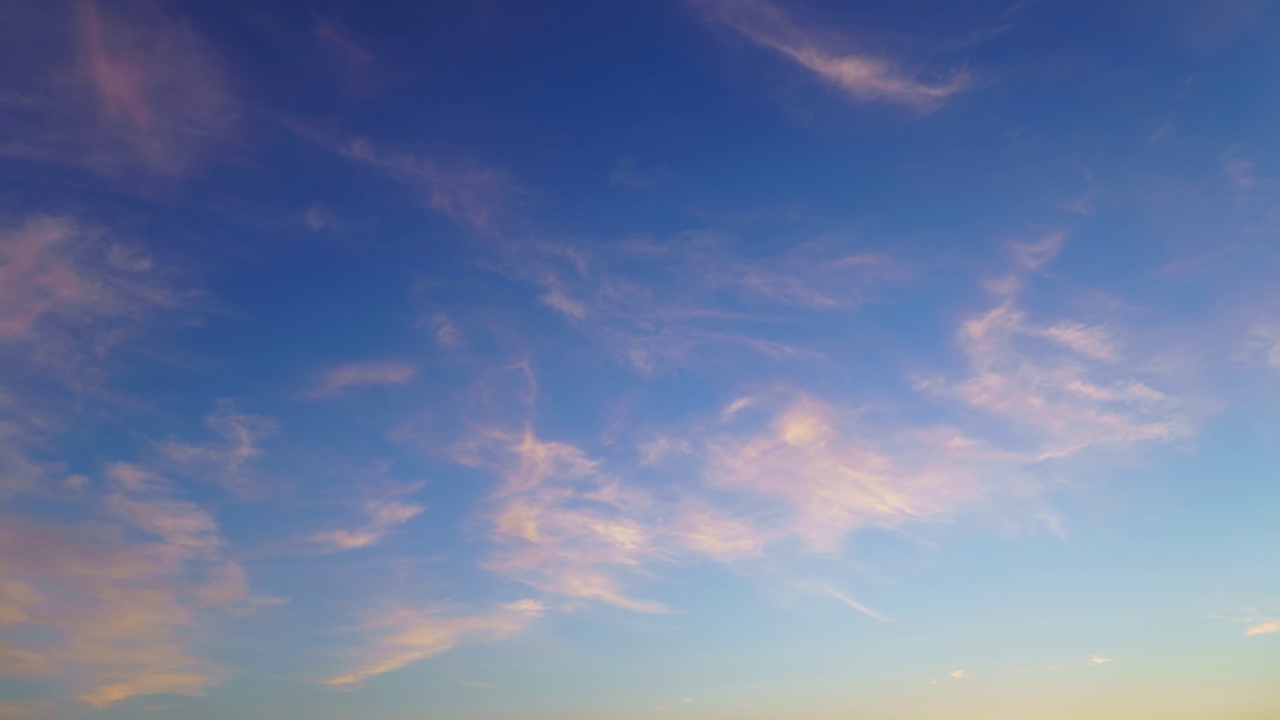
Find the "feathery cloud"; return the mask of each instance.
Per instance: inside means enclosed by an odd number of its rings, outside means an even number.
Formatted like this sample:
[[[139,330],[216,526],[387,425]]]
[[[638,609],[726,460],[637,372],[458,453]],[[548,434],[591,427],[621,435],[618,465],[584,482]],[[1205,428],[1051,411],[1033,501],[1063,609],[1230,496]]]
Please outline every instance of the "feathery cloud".
[[[379,617],[366,624],[364,629],[378,635],[373,646],[356,652],[357,664],[352,670],[325,680],[325,684],[336,686],[356,685],[373,676],[398,669],[412,663],[444,652],[463,642],[502,640],[521,633],[530,623],[543,615],[545,608],[540,602],[526,599],[507,604],[491,612],[478,614],[452,614],[442,610],[402,610]]]
[[[27,159],[82,165],[110,175],[133,172],[172,177],[188,174],[210,156],[210,152],[233,128],[240,110],[212,48],[187,24],[161,13],[154,4],[122,5],[89,1],[78,3],[78,13],[53,12],[28,24],[31,34],[16,41],[13,51],[27,72],[8,75],[0,84],[5,119],[0,124],[0,154]],[[68,58],[78,62],[67,68]]]
[[[765,0],[692,0],[709,19],[729,27],[757,45],[774,51],[812,72],[826,82],[838,88],[858,102],[884,102],[906,106],[922,111],[935,108],[957,93],[967,90],[973,85],[967,68],[961,68],[935,81],[921,80],[920,73],[908,71],[891,59],[858,52],[841,52],[825,41],[830,37],[801,29],[781,10]]]
[[[365,510],[370,518],[366,523],[354,529],[334,530],[315,534],[312,539],[334,551],[350,550],[367,547],[376,543],[393,530],[414,518],[425,510],[424,506],[391,500],[374,500],[366,503]]]
[[[174,469],[201,479],[214,482],[233,492],[246,493],[255,490],[248,466],[265,455],[260,442],[277,431],[277,422],[270,418],[238,412],[230,401],[222,401],[215,410],[206,417],[205,424],[222,441],[205,444],[191,444],[171,440],[161,444],[158,449]]]
[[[247,586],[240,566],[222,557],[223,540],[213,517],[196,505],[180,498],[169,480],[149,469],[117,462],[106,470],[106,490],[93,495],[88,509],[98,520],[74,524],[10,517],[0,524],[0,624],[10,626],[12,641],[0,655],[0,674],[23,677],[63,676],[78,686],[77,698],[99,710],[127,698],[158,693],[200,695],[225,674],[221,668],[194,655],[188,637],[206,608],[236,603],[247,598]]]
[[[861,604],[844,594],[830,587],[824,587],[824,591],[828,594],[857,611],[881,622],[890,622],[891,618],[883,614],[869,608]]]
[[[418,370],[413,364],[395,361],[365,361],[345,364],[325,372],[318,380],[314,389],[306,395],[312,398],[332,397],[347,389],[372,387],[382,385],[405,385],[416,377]]]
[[[388,154],[377,149],[366,139],[358,139],[340,150],[342,154],[378,169],[394,179],[421,188],[425,193],[428,206],[459,223],[487,233],[492,233],[512,184],[504,173],[494,168],[483,169],[469,166],[448,167],[433,159],[416,157],[410,154]]]

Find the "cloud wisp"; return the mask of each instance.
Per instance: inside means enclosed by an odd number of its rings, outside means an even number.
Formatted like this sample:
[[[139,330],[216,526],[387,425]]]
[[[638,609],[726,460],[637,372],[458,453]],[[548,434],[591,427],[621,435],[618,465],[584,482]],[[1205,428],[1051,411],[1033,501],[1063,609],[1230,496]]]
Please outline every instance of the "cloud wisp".
[[[732,29],[759,46],[776,52],[804,68],[859,102],[882,102],[910,107],[919,111],[928,111],[941,105],[951,97],[972,87],[972,79],[966,67],[955,70],[946,77],[933,80],[922,79],[919,72],[910,72],[893,60],[861,52],[835,50],[829,36],[802,29],[782,10],[765,0],[692,0],[708,19]]]
[[[529,624],[544,614],[545,608],[540,602],[526,599],[510,603],[488,613],[455,613],[447,609],[399,610],[380,616],[368,622],[362,629],[379,635],[377,641],[371,646],[355,652],[356,661],[350,670],[324,680],[324,684],[340,687],[355,687],[372,677],[442,653],[463,642],[492,641],[506,639],[523,632]]]
[[[7,625],[12,639],[0,657],[0,674],[37,678],[56,677],[75,686],[76,697],[98,710],[130,697],[160,693],[199,695],[226,675],[223,669],[194,655],[191,636],[205,610],[246,600],[247,588],[243,569],[223,556],[224,541],[211,514],[181,497],[169,480],[145,468],[118,462],[107,469],[105,488],[90,499],[89,506],[100,521],[66,526],[10,517],[0,524],[0,624]]]
[[[260,442],[277,431],[277,422],[271,418],[238,412],[232,402],[224,401],[205,418],[205,424],[221,441],[196,445],[172,440],[158,445],[159,451],[173,470],[203,480],[213,482],[234,493],[242,495],[253,494],[259,490],[251,471],[251,464],[265,455]]]
[[[360,389],[385,385],[404,385],[412,381],[417,375],[418,371],[414,364],[396,361],[363,361],[341,365],[322,374],[317,380],[313,389],[307,393],[307,397],[315,399],[335,396],[352,389]]]
[[[15,44],[13,51],[31,72],[9,75],[2,84],[6,120],[0,126],[0,154],[24,159],[81,165],[112,176],[141,171],[145,176],[185,177],[208,159],[211,150],[231,133],[240,111],[218,59],[209,44],[186,24],[162,13],[149,3],[129,7],[86,1],[72,13],[49,11],[50,15],[30,23],[32,35]],[[63,37],[73,39],[69,47]]]
[[[367,522],[353,529],[343,529],[327,531],[313,535],[312,540],[334,552],[364,548],[376,544],[396,528],[410,521],[425,510],[425,506],[387,499],[370,501],[365,504],[365,510],[369,517]]]
[[[645,241],[624,242],[608,248],[568,243],[506,244],[489,264],[503,274],[535,286],[539,301],[591,338],[600,341],[619,361],[648,376],[701,361],[723,359],[725,349],[743,350],[780,361],[821,359],[821,354],[773,337],[783,320],[804,322],[859,308],[905,280],[909,271],[884,253],[849,247],[849,243],[828,239],[803,244],[767,258],[748,257],[728,238],[707,234],[687,234],[662,244]]]

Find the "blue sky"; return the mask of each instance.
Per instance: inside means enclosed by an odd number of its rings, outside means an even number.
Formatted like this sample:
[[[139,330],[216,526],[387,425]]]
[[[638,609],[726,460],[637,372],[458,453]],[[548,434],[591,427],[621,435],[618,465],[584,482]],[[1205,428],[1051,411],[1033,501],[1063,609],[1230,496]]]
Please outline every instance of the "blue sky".
[[[653,2],[86,2],[8,2],[0,16],[0,388],[0,718],[291,719],[750,718],[1268,719],[1280,711],[1280,482],[1280,292],[1280,94],[1280,12],[1262,0],[1112,3],[657,0]]]

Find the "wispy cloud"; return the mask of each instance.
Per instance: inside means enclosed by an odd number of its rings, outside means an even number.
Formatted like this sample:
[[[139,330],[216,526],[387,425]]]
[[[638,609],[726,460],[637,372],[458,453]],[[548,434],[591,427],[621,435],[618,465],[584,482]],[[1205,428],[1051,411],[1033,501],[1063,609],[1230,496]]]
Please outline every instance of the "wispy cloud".
[[[925,111],[939,106],[952,96],[971,87],[972,81],[967,68],[961,67],[938,79],[925,79],[920,72],[909,71],[892,59],[863,52],[836,49],[835,45],[850,45],[849,41],[838,41],[829,34],[803,30],[783,11],[765,0],[692,0],[709,19],[733,29],[757,45],[774,51],[812,72],[824,81],[838,88],[858,102],[887,102]]]
[[[1138,377],[1139,369],[1134,363],[1120,363],[1121,353],[1111,333],[1105,328],[1067,320],[1044,326],[1032,322],[1017,300],[1024,280],[1015,274],[990,285],[1000,302],[993,308],[964,320],[956,337],[968,360],[970,375],[954,381],[926,377],[917,387],[924,392],[948,396],[1010,424],[1028,445],[1020,450],[1040,460],[1065,457],[1094,446],[1123,446],[1145,441],[1171,441],[1186,436],[1191,430],[1176,398],[1162,392]],[[1057,235],[1039,243],[1013,246],[1021,267],[1035,270],[1051,260],[1062,240]]]
[[[482,614],[451,613],[446,610],[402,610],[386,614],[366,624],[364,631],[374,634],[376,639],[371,647],[357,651],[355,667],[349,671],[325,680],[326,684],[336,686],[356,685],[375,675],[398,669],[412,663],[444,652],[463,642],[502,640],[521,633],[530,623],[543,615],[545,609],[542,604],[533,600],[521,600]]]
[[[871,526],[890,526],[914,519],[922,519],[953,512],[980,495],[981,489],[975,478],[977,443],[951,431],[905,433],[900,438],[875,442],[832,406],[802,394],[771,415],[763,428],[753,420],[733,434],[725,433],[708,441],[709,476],[718,488],[781,500],[789,515],[777,521],[788,532],[804,538],[815,550],[834,552],[848,532]]]
[[[1252,637],[1280,633],[1280,620],[1272,620],[1249,626],[1243,634],[1247,637]]]
[[[818,314],[851,310],[872,301],[887,288],[902,284],[910,273],[886,254],[852,247],[839,239],[823,238],[765,258],[746,257],[730,239],[708,234],[689,234],[663,244],[639,240],[607,248],[569,243],[506,244],[492,264],[496,270],[535,286],[540,301],[604,346],[622,362],[647,375],[697,361],[726,357],[725,348],[734,348],[783,361],[822,359],[820,354],[773,337],[784,321],[813,320]]]
[[[349,389],[356,389],[384,385],[405,385],[417,376],[417,367],[408,363],[396,361],[363,361],[344,364],[326,372],[318,378],[314,389],[308,393],[308,397],[315,398],[331,397]]]
[[[614,574],[623,569],[635,569],[660,550],[652,527],[635,515],[648,501],[641,493],[623,488],[601,472],[600,465],[571,444],[539,441],[530,429],[516,435],[491,430],[485,438],[491,449],[486,455],[504,457],[497,467],[503,475],[503,486],[495,497],[496,508],[490,517],[493,537],[501,548],[487,564],[492,570],[517,577],[537,589],[569,597],[600,601],[640,612],[666,612],[661,603],[633,598],[624,592]]]
[[[75,330],[77,338],[99,349],[124,330],[122,323],[139,321],[155,310],[180,306],[184,298],[156,279],[153,259],[137,246],[114,241],[108,233],[83,227],[72,217],[31,215],[15,227],[0,229],[0,341],[59,337]],[[61,346],[70,341],[58,340]]]
[[[1105,664],[1114,662],[1114,659],[1098,654],[1094,654],[1089,657],[1087,664],[1092,666]]]
[[[23,66],[29,70],[18,77],[11,73],[2,84],[6,119],[1,125],[0,153],[42,161],[81,164],[112,175],[136,170],[168,176],[187,174],[210,156],[208,152],[230,132],[240,112],[213,49],[188,24],[168,17],[149,4],[125,7],[88,1],[79,4],[77,13],[56,13],[61,22],[31,22],[32,32],[46,35],[20,44]],[[79,61],[73,73],[64,66],[68,57]],[[73,27],[58,26],[70,18]],[[63,36],[73,39],[69,47]]]
[[[316,23],[313,29],[314,35],[326,48],[338,54],[345,62],[354,67],[366,65],[374,59],[372,53],[355,43],[348,34],[331,21],[321,20]]]
[[[353,529],[330,530],[314,535],[312,539],[334,551],[350,550],[367,547],[376,543],[393,530],[414,518],[425,510],[424,506],[392,500],[373,500],[366,503],[364,508],[369,517],[367,522]]]
[[[368,140],[359,139],[340,149],[343,154],[387,173],[391,177],[424,190],[428,206],[462,224],[487,233],[496,232],[496,224],[507,197],[512,190],[512,184],[504,173],[496,169],[462,165],[451,167],[430,158],[420,158],[406,153],[396,154],[384,152],[374,147]]]
[[[857,611],[874,619],[883,622],[890,622],[891,618],[883,614],[869,608],[857,602],[843,593],[829,587],[824,587],[823,591]]]
[[[91,497],[87,508],[94,520],[76,525],[10,517],[0,524],[0,623],[10,626],[12,641],[3,652],[4,674],[29,677],[60,676],[78,685],[77,698],[99,710],[129,697],[159,693],[198,695],[224,675],[223,669],[194,655],[188,636],[205,608],[236,603],[248,597],[243,570],[223,557],[223,539],[211,514],[181,497],[167,479],[146,468],[118,463],[107,468],[105,488]]]
[[[263,457],[265,452],[260,445],[261,440],[277,432],[277,423],[271,418],[238,412],[233,403],[224,400],[205,420],[206,425],[221,441],[204,444],[193,444],[170,440],[159,445],[159,450],[174,469],[204,480],[215,482],[233,492],[250,493],[255,490],[253,479],[248,471],[249,464]]]

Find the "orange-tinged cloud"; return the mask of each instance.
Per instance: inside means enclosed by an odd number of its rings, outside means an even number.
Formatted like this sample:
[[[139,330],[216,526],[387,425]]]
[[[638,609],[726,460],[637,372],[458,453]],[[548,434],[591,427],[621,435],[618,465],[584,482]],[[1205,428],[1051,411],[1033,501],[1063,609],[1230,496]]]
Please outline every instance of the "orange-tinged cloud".
[[[1252,637],[1280,633],[1280,620],[1273,620],[1253,625],[1247,628],[1243,634],[1247,637]]]
[[[372,646],[357,651],[358,661],[352,670],[325,680],[325,684],[337,686],[356,685],[373,676],[398,669],[412,663],[444,652],[463,642],[501,640],[523,632],[529,623],[542,616],[545,610],[541,603],[531,600],[520,600],[487,613],[473,614],[450,614],[444,611],[421,611],[403,610],[380,617],[368,623],[365,629],[377,636]]]
[[[7,518],[0,525],[0,618],[16,638],[0,652],[0,674],[33,677],[59,676],[80,687],[76,697],[99,710],[129,697],[158,693],[201,694],[225,674],[221,668],[196,656],[188,638],[206,608],[244,601],[248,590],[241,569],[223,557],[223,541],[215,520],[201,508],[179,497],[167,480],[143,468],[119,463],[108,468],[110,490],[97,499],[102,520],[76,525],[36,525],[32,519]]]

